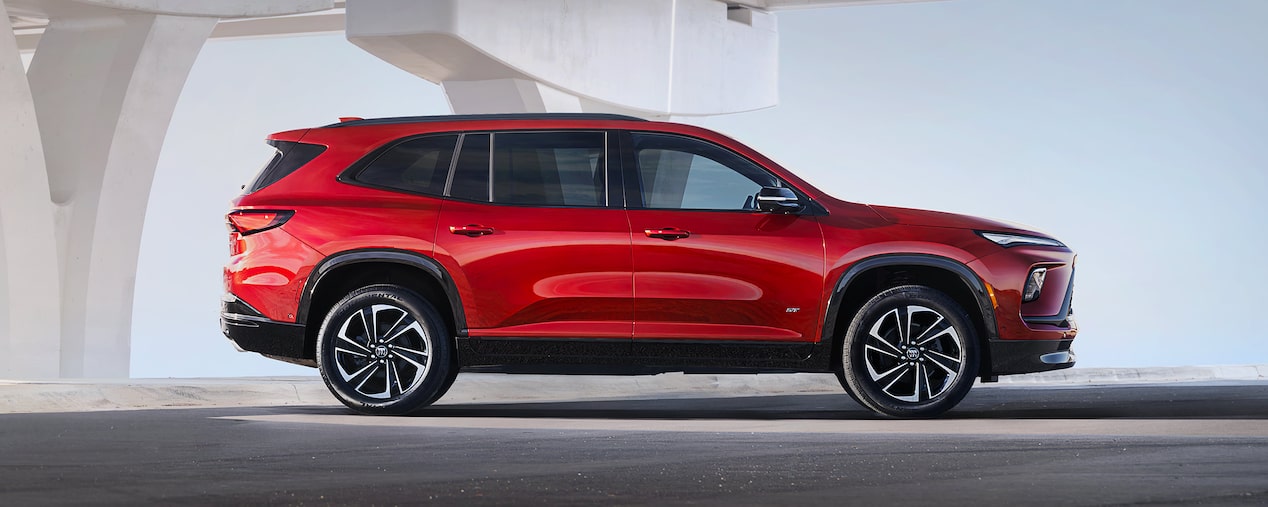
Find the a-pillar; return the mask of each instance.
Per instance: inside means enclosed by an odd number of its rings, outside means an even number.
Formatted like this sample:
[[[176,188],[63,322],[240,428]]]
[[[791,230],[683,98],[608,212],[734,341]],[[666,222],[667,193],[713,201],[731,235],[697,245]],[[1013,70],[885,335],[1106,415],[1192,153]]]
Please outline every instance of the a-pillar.
[[[218,19],[123,12],[83,17],[52,18],[39,43],[28,72],[47,173],[57,257],[60,270],[61,319],[60,377],[126,377],[129,373],[132,307],[138,253],[149,193],[162,142],[179,94],[197,55]],[[9,280],[8,287],[26,288]],[[29,173],[43,173],[33,166]]]

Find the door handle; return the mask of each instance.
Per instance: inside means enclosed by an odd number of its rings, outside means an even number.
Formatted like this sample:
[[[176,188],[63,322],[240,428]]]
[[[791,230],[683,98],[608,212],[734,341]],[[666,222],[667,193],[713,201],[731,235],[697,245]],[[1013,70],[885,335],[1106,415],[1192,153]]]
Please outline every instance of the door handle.
[[[689,231],[672,228],[662,228],[660,229],[646,229],[645,232],[646,237],[663,239],[669,241],[690,237],[690,232]]]
[[[450,231],[454,234],[465,235],[469,237],[477,237],[485,235],[490,235],[494,233],[494,228],[473,224],[463,226],[451,226]]]

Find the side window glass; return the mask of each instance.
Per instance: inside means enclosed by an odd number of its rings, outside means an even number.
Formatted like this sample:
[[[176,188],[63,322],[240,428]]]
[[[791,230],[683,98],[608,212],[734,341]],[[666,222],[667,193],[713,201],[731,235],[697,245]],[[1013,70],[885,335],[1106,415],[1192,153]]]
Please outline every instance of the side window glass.
[[[325,151],[325,146],[284,141],[269,141],[277,150],[274,156],[247,188],[246,193],[253,193],[274,183],[295,171],[312,160]]]
[[[512,132],[495,134],[493,140],[493,202],[498,203],[547,206],[605,206],[605,132]]]
[[[756,164],[741,156],[711,143],[680,136],[658,134],[632,133],[642,193],[643,207],[657,209],[736,210],[756,210],[754,198],[763,186],[779,186],[778,180]]]
[[[460,153],[455,167],[453,180],[450,186],[449,193],[450,197],[475,201],[488,202],[490,197],[489,190],[490,158],[490,134],[465,134],[462,139]]]
[[[455,145],[457,141],[458,135],[441,135],[417,138],[400,143],[387,150],[355,175],[354,180],[369,185],[415,193],[442,195]]]

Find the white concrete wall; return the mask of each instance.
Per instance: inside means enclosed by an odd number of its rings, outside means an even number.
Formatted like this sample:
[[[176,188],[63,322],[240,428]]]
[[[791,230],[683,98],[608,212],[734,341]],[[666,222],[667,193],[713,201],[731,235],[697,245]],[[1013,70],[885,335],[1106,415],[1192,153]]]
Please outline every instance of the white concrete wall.
[[[775,106],[778,101],[778,29],[775,15],[743,8],[737,17],[749,23],[728,19],[726,4],[714,1],[678,1],[674,26],[671,90],[669,113],[682,116],[705,115],[746,111]]]
[[[442,81],[442,88],[453,110],[464,114],[551,112],[584,112],[580,98],[536,81],[518,78],[508,78],[479,81]]]

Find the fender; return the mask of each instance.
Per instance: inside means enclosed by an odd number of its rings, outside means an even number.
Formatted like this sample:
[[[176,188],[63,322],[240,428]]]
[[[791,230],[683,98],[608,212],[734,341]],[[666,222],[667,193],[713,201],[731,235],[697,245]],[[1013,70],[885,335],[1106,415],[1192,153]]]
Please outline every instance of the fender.
[[[987,335],[983,338],[994,341],[998,332],[994,312],[994,308],[984,283],[969,267],[953,259],[927,254],[882,254],[857,261],[841,275],[829,299],[824,320],[823,341],[832,339],[843,296],[859,275],[871,269],[887,266],[910,265],[939,268],[955,273],[970,288],[977,302],[978,307]]]
[[[467,329],[464,308],[454,281],[445,268],[433,259],[413,251],[393,249],[358,249],[341,252],[327,257],[316,265],[306,281],[300,300],[296,322],[307,322],[311,299],[324,277],[338,268],[352,264],[372,262],[391,263],[413,267],[424,271],[439,282],[451,305],[457,336],[464,336]]]

